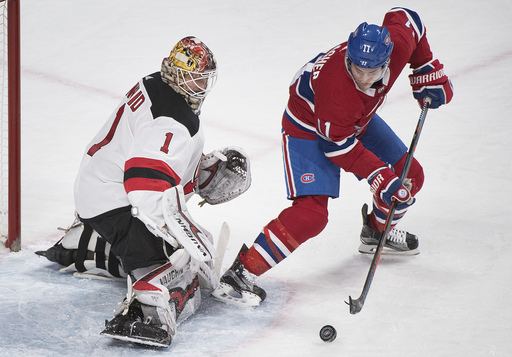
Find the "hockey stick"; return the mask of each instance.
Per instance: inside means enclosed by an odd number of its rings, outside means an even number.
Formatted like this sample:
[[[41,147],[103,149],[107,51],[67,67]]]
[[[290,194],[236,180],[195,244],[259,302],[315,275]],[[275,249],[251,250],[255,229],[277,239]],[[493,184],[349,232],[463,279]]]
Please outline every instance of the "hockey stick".
[[[210,239],[211,235],[196,223],[189,214],[182,185],[177,185],[163,192],[162,199],[162,210],[165,223],[172,234],[173,238],[191,255],[194,260],[205,262],[215,259],[217,255],[214,247]]]
[[[381,235],[378,246],[373,258],[361,295],[355,301],[350,295],[348,304],[350,307],[350,314],[358,314],[362,309],[369,291],[374,276],[385,244],[387,234],[389,233],[391,225],[394,215],[397,203],[396,199],[393,199],[385,224],[384,230]],[[411,142],[402,173],[400,177],[403,183],[407,176],[419,138],[429,107],[431,101],[429,97],[425,98],[423,107]]]
[[[216,250],[218,255],[215,261],[214,266],[214,270],[220,277],[220,271],[229,239],[230,233],[230,228],[225,221],[222,225],[220,233],[218,239]]]

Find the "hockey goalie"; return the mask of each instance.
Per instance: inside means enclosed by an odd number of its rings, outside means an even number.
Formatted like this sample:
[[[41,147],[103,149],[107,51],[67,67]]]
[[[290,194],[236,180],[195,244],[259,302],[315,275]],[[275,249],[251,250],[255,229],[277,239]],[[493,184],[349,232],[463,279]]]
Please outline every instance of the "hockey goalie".
[[[126,95],[105,124],[86,148],[75,184],[76,220],[66,231],[61,240],[48,250],[36,253],[64,266],[62,270],[93,277],[127,279],[128,291],[111,320],[107,322],[102,334],[116,339],[165,348],[170,345],[176,333],[177,325],[196,311],[201,301],[200,287],[214,289],[219,285],[218,271],[213,268],[216,254],[211,233],[194,221],[187,208],[187,200],[197,192],[205,202],[214,205],[234,199],[249,188],[251,181],[249,160],[244,151],[237,147],[228,147],[203,155],[204,136],[199,116],[202,103],[215,82],[217,74],[216,62],[212,52],[203,42],[194,37],[186,37],[179,41],[162,63],[161,70],[142,78]]]

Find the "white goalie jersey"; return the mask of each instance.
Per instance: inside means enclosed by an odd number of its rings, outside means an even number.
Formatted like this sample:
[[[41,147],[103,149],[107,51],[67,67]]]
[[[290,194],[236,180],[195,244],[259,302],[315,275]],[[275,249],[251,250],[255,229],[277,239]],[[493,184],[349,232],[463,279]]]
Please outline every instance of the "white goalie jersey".
[[[163,214],[161,210],[162,195],[165,190],[176,185],[182,185],[187,200],[194,191],[204,144],[204,137],[198,116],[192,112],[185,100],[170,87],[161,80],[159,71],[142,79],[128,92],[110,118],[86,148],[75,184],[75,203],[77,212],[81,218],[89,219],[120,207],[135,206],[159,223],[163,222]]]

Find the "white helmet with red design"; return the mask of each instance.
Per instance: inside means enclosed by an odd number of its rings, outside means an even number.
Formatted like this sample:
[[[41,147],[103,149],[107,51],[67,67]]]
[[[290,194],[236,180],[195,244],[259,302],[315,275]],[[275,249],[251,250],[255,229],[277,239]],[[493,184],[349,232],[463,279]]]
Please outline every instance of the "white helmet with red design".
[[[198,113],[204,99],[215,83],[217,75],[217,66],[215,58],[212,52],[202,41],[191,35],[180,40],[175,46],[168,57],[164,58],[162,62],[161,72],[162,80],[171,86],[173,89],[184,97],[194,112]]]

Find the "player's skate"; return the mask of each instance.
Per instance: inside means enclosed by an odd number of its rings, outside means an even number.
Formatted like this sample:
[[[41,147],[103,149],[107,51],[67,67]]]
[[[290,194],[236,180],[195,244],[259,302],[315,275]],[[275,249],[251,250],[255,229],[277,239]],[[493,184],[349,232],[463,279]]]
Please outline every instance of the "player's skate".
[[[170,258],[169,262],[160,266],[141,277],[132,286],[130,277],[128,281],[128,292],[127,297],[120,305],[111,321],[107,322],[105,328],[100,334],[117,339],[147,345],[159,347],[169,347],[176,333],[177,325],[195,312],[200,305],[201,297],[199,282],[197,274],[190,271],[189,262],[189,255],[185,253],[183,249],[178,249]]]
[[[417,236],[406,231],[394,229],[391,229],[386,238],[386,242],[383,249],[383,254],[414,255],[419,254],[419,248],[418,250],[419,242]],[[362,211],[363,225],[360,236],[361,243],[359,247],[359,252],[364,253],[371,254],[375,253],[381,234],[382,233],[371,228],[368,221],[367,204],[363,204]]]
[[[211,293],[213,297],[221,301],[232,304],[243,306],[257,306],[266,298],[266,294],[264,290],[255,284],[256,276],[247,271],[240,259],[240,255],[245,254],[249,248],[244,244],[241,249],[239,254],[232,265],[223,275],[220,280],[220,286]]]

